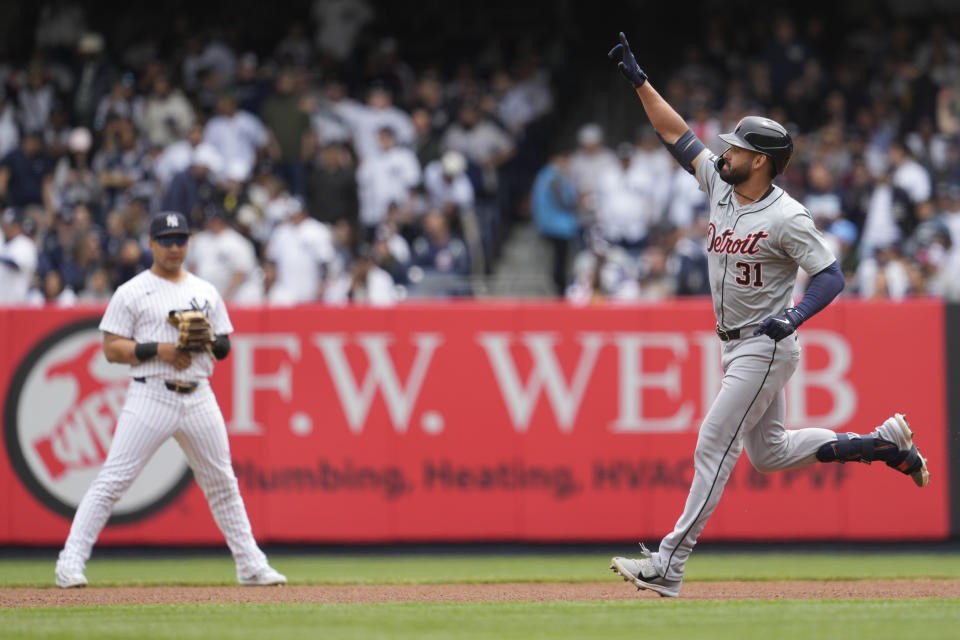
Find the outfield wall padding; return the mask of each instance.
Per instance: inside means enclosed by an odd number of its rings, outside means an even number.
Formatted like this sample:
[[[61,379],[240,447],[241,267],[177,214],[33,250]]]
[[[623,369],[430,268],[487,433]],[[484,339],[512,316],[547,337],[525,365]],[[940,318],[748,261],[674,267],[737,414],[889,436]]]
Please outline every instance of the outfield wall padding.
[[[720,384],[720,348],[708,299],[650,305],[574,308],[563,304],[477,303],[403,305],[388,309],[308,307],[230,310],[235,329],[231,356],[217,366],[212,382],[228,426],[234,465],[257,538],[264,543],[385,543],[409,541],[511,541],[550,542],[656,540],[672,528],[686,500],[698,427]],[[822,464],[783,473],[760,474],[743,455],[703,540],[864,540],[945,539],[958,529],[957,507],[951,512],[946,346],[957,352],[956,336],[945,337],[945,321],[957,313],[930,299],[899,304],[843,300],[802,327],[803,359],[788,387],[787,427],[821,426],[841,431],[869,431],[897,410],[907,413],[932,470],[933,482],[925,490],[881,464]],[[0,310],[0,387],[4,421],[4,454],[0,456],[0,544],[56,545],[65,539],[73,510],[105,457],[128,382],[126,368],[103,360],[96,323],[102,308],[59,310]],[[104,544],[217,544],[223,541],[174,441],[162,447],[116,510],[101,539]]]

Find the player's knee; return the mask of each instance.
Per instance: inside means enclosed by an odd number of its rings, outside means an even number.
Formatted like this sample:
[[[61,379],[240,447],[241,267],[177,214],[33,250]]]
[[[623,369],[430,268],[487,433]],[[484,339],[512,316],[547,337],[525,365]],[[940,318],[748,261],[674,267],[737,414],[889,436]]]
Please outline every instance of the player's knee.
[[[103,499],[111,502],[115,502],[121,498],[132,482],[122,477],[98,477],[91,489],[97,495]]]
[[[757,472],[764,473],[771,473],[779,470],[778,464],[776,465],[774,460],[766,458],[756,460],[750,457],[750,461],[753,467]]]

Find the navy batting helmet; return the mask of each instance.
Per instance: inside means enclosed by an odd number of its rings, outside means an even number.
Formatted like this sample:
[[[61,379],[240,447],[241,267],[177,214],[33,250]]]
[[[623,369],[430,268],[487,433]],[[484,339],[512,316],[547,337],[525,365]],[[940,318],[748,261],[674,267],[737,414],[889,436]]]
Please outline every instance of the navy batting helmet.
[[[788,164],[793,151],[793,145],[792,138],[784,127],[778,123],[768,118],[757,116],[747,116],[740,120],[733,132],[719,135],[720,139],[731,145],[746,149],[766,155],[772,160],[777,174],[782,174]]]

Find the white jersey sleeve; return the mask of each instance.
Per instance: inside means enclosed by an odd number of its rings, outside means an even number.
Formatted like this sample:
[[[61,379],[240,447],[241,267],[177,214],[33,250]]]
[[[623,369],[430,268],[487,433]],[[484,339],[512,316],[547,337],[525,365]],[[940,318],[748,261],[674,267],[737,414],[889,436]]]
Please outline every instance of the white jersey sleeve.
[[[716,166],[717,155],[707,148],[697,163],[695,172],[695,176],[700,186],[700,190],[706,193],[708,198],[711,196],[715,186],[720,179]]]
[[[99,326],[101,331],[127,338],[134,339],[134,329],[136,317],[131,307],[129,295],[130,287],[120,286],[110,299],[106,310]]]
[[[228,315],[225,303],[219,292],[215,288],[211,287],[212,291],[210,294],[211,298],[210,303],[209,319],[215,335],[226,335],[232,333],[234,329]]]
[[[791,258],[806,272],[811,275],[815,275],[836,261],[836,257],[830,249],[822,235],[816,228],[809,213],[804,209],[785,217],[779,228],[779,244],[782,250]]]

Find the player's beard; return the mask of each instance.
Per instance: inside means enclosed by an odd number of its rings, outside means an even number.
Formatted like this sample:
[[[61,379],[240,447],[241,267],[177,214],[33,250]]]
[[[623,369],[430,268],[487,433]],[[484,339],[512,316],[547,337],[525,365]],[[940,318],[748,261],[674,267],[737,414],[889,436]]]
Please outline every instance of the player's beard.
[[[735,186],[744,182],[751,176],[751,170],[749,164],[743,164],[738,167],[733,167],[729,161],[724,160],[723,165],[719,172],[719,177],[728,184]]]

